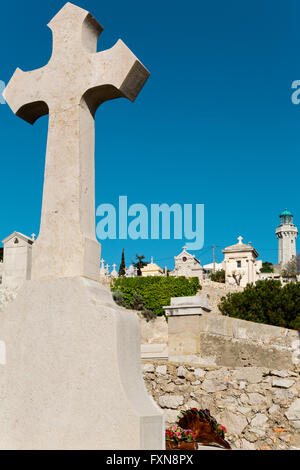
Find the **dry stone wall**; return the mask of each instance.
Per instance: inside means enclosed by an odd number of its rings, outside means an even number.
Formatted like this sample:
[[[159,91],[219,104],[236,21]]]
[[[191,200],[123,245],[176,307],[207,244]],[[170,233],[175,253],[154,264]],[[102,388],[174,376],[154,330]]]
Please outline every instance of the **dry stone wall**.
[[[210,308],[212,313],[221,315],[218,305],[220,302],[222,297],[225,297],[229,293],[234,293],[243,291],[244,287],[215,282],[209,279],[205,279],[200,281],[202,288],[199,292],[199,295],[206,297],[208,300]]]
[[[217,367],[203,367],[193,364],[143,360],[143,371],[146,387],[154,399],[165,412],[166,426],[170,425],[175,423],[179,411],[193,407],[200,408],[208,408],[216,419],[227,428],[226,438],[235,449],[261,450],[300,449],[300,390],[299,367],[292,370],[278,370],[259,367],[239,367],[235,368]]]

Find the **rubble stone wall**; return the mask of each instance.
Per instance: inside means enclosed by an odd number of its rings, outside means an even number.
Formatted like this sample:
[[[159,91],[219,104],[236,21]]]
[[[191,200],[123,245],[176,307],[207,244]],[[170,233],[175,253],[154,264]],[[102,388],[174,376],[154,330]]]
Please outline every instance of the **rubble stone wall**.
[[[206,297],[208,300],[210,308],[212,313],[222,315],[218,308],[218,304],[220,303],[222,297],[226,297],[226,294],[231,293],[242,292],[244,289],[244,287],[215,282],[209,279],[200,281],[202,288],[199,292],[199,295]]]
[[[234,368],[220,367],[200,367],[195,364],[143,360],[143,367],[144,380],[148,391],[161,408],[165,411],[166,426],[174,424],[180,411],[194,407],[204,409],[209,409],[212,415],[223,425],[227,428],[226,438],[231,444],[232,448],[240,449],[261,450],[300,449],[300,388],[299,367],[295,367],[291,370],[280,370],[258,367],[238,367]]]

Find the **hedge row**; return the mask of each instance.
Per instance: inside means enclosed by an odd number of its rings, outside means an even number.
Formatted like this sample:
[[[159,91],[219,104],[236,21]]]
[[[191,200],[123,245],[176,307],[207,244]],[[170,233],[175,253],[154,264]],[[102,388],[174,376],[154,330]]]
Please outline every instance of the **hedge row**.
[[[198,278],[172,277],[155,276],[151,277],[119,278],[112,280],[111,289],[114,293],[118,291],[122,293],[124,305],[127,308],[131,308],[141,310],[148,310],[155,313],[155,315],[160,316],[164,314],[164,309],[161,307],[170,305],[170,297],[194,296],[201,287]],[[141,299],[140,305],[137,305],[137,297]]]

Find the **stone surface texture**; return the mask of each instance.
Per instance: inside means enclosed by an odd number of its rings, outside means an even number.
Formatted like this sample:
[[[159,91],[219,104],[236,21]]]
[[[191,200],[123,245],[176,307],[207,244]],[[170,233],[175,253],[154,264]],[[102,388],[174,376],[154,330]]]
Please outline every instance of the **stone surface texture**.
[[[15,300],[9,303],[1,315],[0,325],[1,339],[6,345],[6,364],[0,366],[0,449],[163,449],[163,422],[162,413],[147,392],[142,377],[140,361],[140,347],[138,321],[129,312],[114,305],[110,292],[96,282],[82,278],[67,278],[63,279],[40,281],[28,281],[23,284]]]
[[[168,316],[168,354],[171,361],[193,362],[202,365],[211,365],[231,367],[240,366],[255,366],[278,370],[291,368],[300,363],[300,341],[298,331],[237,319],[207,312],[201,315],[184,315]],[[274,380],[283,387],[289,383],[290,378],[275,376]]]
[[[234,449],[260,450],[267,449],[281,450],[288,449],[300,449],[300,385],[299,368],[274,370],[263,367],[237,367],[233,368],[204,366],[200,368],[197,364],[171,362],[167,363],[143,361],[144,365],[144,378],[149,392],[164,411],[167,425],[175,424],[179,411],[193,407],[210,409],[212,415],[227,428],[226,437]],[[278,373],[285,378],[290,379],[291,384],[287,390],[273,383],[273,378],[278,377]],[[157,373],[157,366],[162,367],[163,363],[167,369],[163,377]],[[178,377],[178,368],[185,368],[186,374]]]
[[[212,313],[222,315],[218,307],[222,297],[226,296],[227,293],[232,293],[239,292],[243,291],[244,287],[217,282],[212,281],[209,279],[202,279],[201,282],[202,290],[201,288],[200,295],[205,296],[207,299]]]
[[[16,288],[9,288],[2,285],[0,285],[0,313],[5,308],[8,303],[15,299],[16,295],[17,295],[18,289]]]

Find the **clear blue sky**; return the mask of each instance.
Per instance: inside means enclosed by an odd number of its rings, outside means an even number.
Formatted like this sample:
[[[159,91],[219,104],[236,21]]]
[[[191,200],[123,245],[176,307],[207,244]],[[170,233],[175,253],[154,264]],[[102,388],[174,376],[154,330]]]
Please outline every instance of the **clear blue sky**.
[[[277,262],[277,242],[274,232],[279,220],[278,215],[286,207],[294,213],[294,222],[300,226],[299,176],[300,172],[300,107],[291,103],[291,83],[300,78],[300,1],[253,0],[247,3],[236,0],[187,0],[183,2],[153,0],[149,2],[116,0],[112,3],[104,0],[80,0],[73,2],[90,11],[104,27],[98,46],[99,50],[111,47],[120,37],[152,73],[135,104],[121,99],[105,103],[96,113],[96,205],[103,203],[116,203],[119,195],[127,195],[129,203],[194,203],[205,203],[205,242],[203,250],[194,254],[205,264],[212,261],[212,244],[217,246],[217,262],[222,260],[221,248],[236,242],[237,235],[242,235],[245,242],[252,241],[262,259]],[[1,139],[1,172],[0,199],[2,203],[0,233],[1,240],[15,230],[31,235],[39,230],[48,117],[43,117],[32,126],[15,117],[7,105],[0,105]],[[1,48],[0,79],[7,83],[16,67],[31,70],[42,66],[49,60],[51,52],[51,32],[46,25],[65,2],[56,0],[47,1],[18,0],[1,4]],[[102,255],[109,264],[120,262],[121,250],[125,248],[126,264],[130,263],[136,253],[144,254],[149,261],[151,255],[163,266],[173,267],[173,256],[180,252],[184,241],[109,240],[102,243]]]

